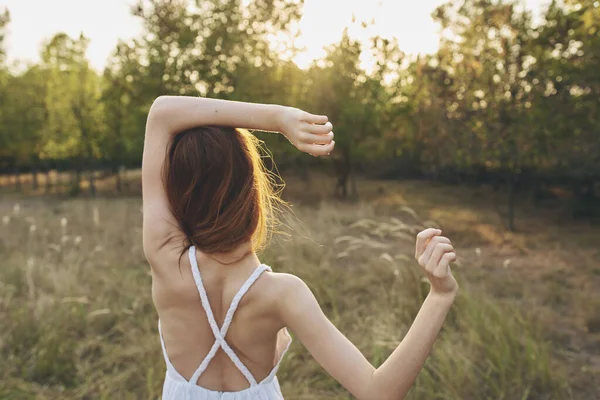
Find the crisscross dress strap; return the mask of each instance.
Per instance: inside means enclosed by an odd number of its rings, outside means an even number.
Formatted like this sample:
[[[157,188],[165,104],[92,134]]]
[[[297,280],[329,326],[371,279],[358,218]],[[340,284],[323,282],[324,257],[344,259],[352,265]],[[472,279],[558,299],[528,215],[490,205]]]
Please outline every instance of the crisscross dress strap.
[[[248,369],[234,352],[225,340],[225,337],[231,324],[234,314],[242,298],[252,285],[260,276],[263,272],[271,269],[267,266],[262,264],[258,266],[240,288],[234,297],[225,317],[223,325],[220,329],[213,314],[197,263],[196,256],[195,247],[191,246],[188,253],[192,272],[200,297],[202,305],[205,311],[211,329],[215,338],[215,342],[206,356],[192,376],[189,382],[196,382],[201,375],[206,369],[220,347],[221,347],[235,365],[249,382],[250,386],[258,385],[256,380]]]

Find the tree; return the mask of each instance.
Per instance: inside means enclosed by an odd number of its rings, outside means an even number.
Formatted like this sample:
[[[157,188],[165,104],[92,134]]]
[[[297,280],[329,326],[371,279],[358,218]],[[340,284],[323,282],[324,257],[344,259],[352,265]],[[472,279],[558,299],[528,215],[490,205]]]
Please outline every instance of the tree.
[[[6,28],[10,21],[10,15],[9,11],[6,7],[0,15],[0,65],[4,65],[6,56],[6,50],[4,47],[4,43],[6,35]]]
[[[10,142],[10,135],[7,130],[7,126],[4,120],[7,114],[6,110],[9,103],[8,96],[9,93],[6,89],[7,83],[10,76],[5,64],[5,60],[6,52],[4,46],[4,42],[6,34],[6,29],[10,19],[8,9],[5,9],[3,13],[0,14],[0,171],[5,172],[9,166],[8,158],[10,154],[8,150],[8,145]]]
[[[439,146],[434,154],[435,164],[439,167],[455,164],[459,169],[482,168],[498,172],[508,191],[508,204],[507,223],[509,230],[514,230],[514,215],[515,195],[522,173],[534,166],[537,149],[535,145],[536,132],[528,117],[532,94],[528,74],[536,60],[529,52],[533,32],[530,15],[515,2],[500,3],[489,0],[464,0],[460,2],[447,3],[436,10],[434,16],[446,33],[441,42],[441,46],[434,63],[428,66],[428,73],[433,78],[431,82],[442,95],[438,97],[443,132],[446,140],[444,146]],[[458,156],[458,162],[452,162]]]
[[[39,156],[41,137],[46,121],[46,113],[44,97],[45,89],[45,77],[39,67],[33,65],[22,74],[9,76],[6,86],[6,107],[3,107],[4,113],[2,120],[2,128],[8,140],[3,147],[7,152],[5,156],[10,163],[15,173],[16,190],[20,190],[20,173],[24,168],[33,171],[33,188],[37,189],[38,184],[37,173],[41,168],[41,161]]]
[[[277,56],[271,49],[267,40],[268,35],[284,36],[293,22],[300,17],[301,2],[286,0],[255,0],[248,2],[237,0],[198,0],[194,2],[182,0],[165,1],[153,0],[141,0],[133,9],[134,14],[143,19],[145,30],[143,40],[139,42],[143,49],[142,58],[146,66],[148,82],[146,86],[149,97],[165,94],[183,94],[230,98],[234,97],[240,66],[272,66],[277,60]]]
[[[42,67],[47,75],[46,107],[48,120],[41,148],[41,157],[50,160],[70,160],[69,166],[76,170],[72,187],[78,192],[83,170],[87,168],[89,172],[90,193],[95,196],[94,172],[95,162],[100,156],[99,140],[104,131],[100,98],[100,79],[89,66],[85,57],[88,41],[83,35],[74,40],[65,34],[61,33],[56,35],[42,48]]]
[[[395,107],[392,101],[396,91],[386,87],[384,83],[388,74],[401,62],[402,55],[395,42],[373,37],[371,49],[377,62],[372,72],[367,72],[361,68],[360,57],[363,51],[363,46],[359,41],[351,39],[346,29],[339,43],[329,47],[326,58],[314,64],[308,72],[309,89],[306,97],[319,112],[327,114],[331,120],[335,122],[336,142],[336,151],[333,157],[334,169],[337,179],[335,194],[345,198],[349,193],[353,198],[357,198],[357,190],[352,178],[358,159],[369,161],[385,150],[381,140],[387,132],[393,131],[392,116]],[[352,182],[352,187],[348,190],[348,184]]]
[[[553,1],[546,14],[546,23],[539,28],[535,44],[537,67],[532,73],[532,83],[536,98],[533,104],[533,117],[536,125],[543,131],[545,140],[541,144],[545,150],[545,157],[541,161],[546,169],[551,171],[552,180],[569,181],[572,187],[574,196],[573,211],[575,215],[588,217],[593,215],[598,206],[598,199],[594,189],[594,182],[600,173],[600,142],[599,138],[600,122],[598,100],[600,96],[600,79],[597,72],[600,68],[600,39],[598,34],[600,27],[600,3],[588,1],[568,1],[562,6]]]
[[[552,1],[540,26],[533,26],[530,16],[517,1],[489,0],[463,0],[442,5],[432,14],[444,33],[437,53],[407,60],[396,41],[377,36],[361,43],[344,32],[339,42],[329,47],[326,56],[304,71],[291,62],[302,0],[139,0],[131,11],[144,22],[143,36],[117,45],[101,77],[89,68],[85,55],[89,40],[58,33],[44,44],[39,65],[30,65],[20,73],[6,68],[3,44],[9,13],[0,13],[0,168],[2,172],[47,171],[53,167],[74,171],[73,190],[79,190],[82,172],[89,171],[90,189],[94,193],[94,169],[107,167],[117,176],[117,191],[122,190],[121,167],[139,165],[143,144],[143,126],[152,101],[161,94],[179,94],[292,105],[329,116],[335,127],[337,149],[333,156],[337,196],[357,198],[354,175],[386,172],[387,177],[423,175],[452,182],[492,183],[496,189],[507,187],[507,211],[501,211],[508,228],[515,229],[514,208],[518,191],[532,186],[535,199],[545,185],[564,185],[573,189],[575,215],[592,215],[598,200],[594,189],[600,173],[600,122],[597,99],[600,95],[600,34],[600,7],[593,0]],[[324,162],[296,153],[281,135],[264,135],[269,148],[285,155],[277,158],[281,167],[298,169],[308,181],[308,169]],[[364,59],[373,61],[365,68]]]
[[[135,43],[129,44],[121,42],[117,47],[106,67],[103,76],[103,82],[102,99],[106,131],[101,146],[104,161],[109,164],[116,177],[116,192],[122,192],[122,182],[120,170],[123,166],[136,165],[140,164],[143,145],[143,137],[142,133],[145,122],[148,103],[152,101],[144,96],[145,71],[141,62],[140,47]]]

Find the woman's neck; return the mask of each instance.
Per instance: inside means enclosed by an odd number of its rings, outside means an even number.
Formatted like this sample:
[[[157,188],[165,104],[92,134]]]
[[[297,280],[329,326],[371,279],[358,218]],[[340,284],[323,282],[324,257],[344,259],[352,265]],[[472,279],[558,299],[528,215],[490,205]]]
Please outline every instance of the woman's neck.
[[[250,262],[255,261],[257,265],[260,263],[258,257],[252,248],[252,244],[249,242],[242,244],[235,249],[228,252],[207,254],[207,256],[218,262],[220,264],[225,265],[229,265]]]

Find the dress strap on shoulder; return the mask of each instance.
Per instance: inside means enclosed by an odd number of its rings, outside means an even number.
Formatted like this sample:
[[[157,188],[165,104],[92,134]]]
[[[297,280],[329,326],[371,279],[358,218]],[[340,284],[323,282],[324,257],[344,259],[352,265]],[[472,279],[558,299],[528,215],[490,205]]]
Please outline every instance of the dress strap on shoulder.
[[[250,383],[250,386],[256,386],[257,382],[251,373],[234,352],[225,340],[226,336],[234,315],[242,298],[264,271],[269,270],[271,268],[263,264],[259,265],[247,279],[240,288],[234,297],[229,307],[224,320],[223,326],[219,328],[214,316],[202,279],[197,263],[195,247],[191,246],[188,252],[192,273],[200,296],[201,302],[207,316],[208,321],[215,338],[215,342],[207,355],[192,376],[189,382],[196,382],[200,376],[206,369],[220,346],[235,365]]]
[[[219,330],[218,325],[214,317],[200,273],[197,262],[195,252],[195,246],[191,246],[188,251],[189,260],[191,265],[191,269],[192,273],[201,301],[203,307],[207,316],[208,321],[215,338],[219,338]]]
[[[228,330],[233,318],[234,313],[235,313],[242,298],[246,293],[249,289],[260,276],[264,271],[269,270],[270,272],[270,267],[260,264],[254,271],[250,276],[244,283],[238,291],[234,297],[225,317],[223,325],[221,329],[222,336],[225,336]]]

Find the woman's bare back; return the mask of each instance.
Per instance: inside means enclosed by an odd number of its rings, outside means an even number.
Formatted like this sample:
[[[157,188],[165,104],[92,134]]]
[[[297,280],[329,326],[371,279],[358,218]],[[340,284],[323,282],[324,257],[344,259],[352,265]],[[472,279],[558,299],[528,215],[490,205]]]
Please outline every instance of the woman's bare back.
[[[192,266],[186,253],[178,262],[181,249],[165,249],[153,264],[153,299],[161,321],[161,329],[168,357],[176,371],[188,381],[215,344],[215,338],[192,273]],[[277,274],[265,270],[241,298],[224,340],[248,369],[258,383],[270,374],[288,345],[290,340],[276,309],[278,293]],[[236,262],[224,265],[196,250],[197,265],[214,318],[219,328],[223,326],[226,314],[235,296],[246,281],[261,264],[256,255],[251,254]],[[199,386],[216,391],[239,391],[249,387],[249,382],[222,348],[218,347],[216,353],[196,382]]]

